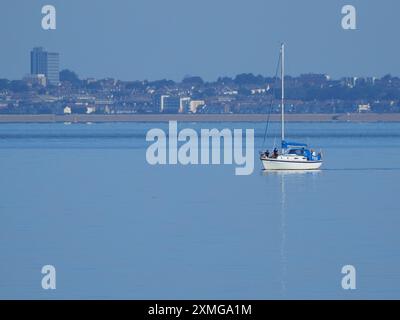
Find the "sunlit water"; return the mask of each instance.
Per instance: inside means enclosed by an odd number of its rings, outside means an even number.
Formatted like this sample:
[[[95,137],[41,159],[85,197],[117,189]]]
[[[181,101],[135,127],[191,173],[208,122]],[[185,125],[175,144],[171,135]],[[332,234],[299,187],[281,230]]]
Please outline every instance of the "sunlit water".
[[[354,298],[400,298],[400,214],[399,210],[400,152],[400,124],[394,123],[288,123],[289,138],[310,143],[318,150],[322,147],[325,161],[322,171],[313,173],[263,173],[257,155],[263,141],[264,125],[247,123],[225,124],[210,123],[180,124],[180,128],[256,128],[256,160],[254,173],[249,176],[235,176],[234,165],[206,166],[150,166],[146,161],[146,132],[153,127],[167,128],[166,124],[151,123],[105,124],[0,124],[0,298],[39,298],[219,299]],[[41,267],[48,264],[55,265],[57,273],[57,289],[45,291],[41,286]],[[349,264],[357,269],[357,290],[347,292],[341,288],[342,267]],[[271,124],[272,136],[278,136],[279,126]],[[271,149],[275,139],[270,135],[266,145]]]

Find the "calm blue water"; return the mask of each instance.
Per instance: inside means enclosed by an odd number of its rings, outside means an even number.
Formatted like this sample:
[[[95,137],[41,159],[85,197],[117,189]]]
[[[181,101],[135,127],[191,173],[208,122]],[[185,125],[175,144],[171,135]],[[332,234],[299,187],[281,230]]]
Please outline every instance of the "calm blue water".
[[[288,124],[288,134],[292,139],[312,143],[317,149],[323,148],[325,162],[323,170],[317,173],[277,174],[261,173],[261,164],[256,160],[254,173],[250,176],[234,176],[234,165],[208,166],[149,166],[145,158],[146,147],[145,132],[154,127],[168,128],[166,124],[116,124],[0,124],[0,298],[33,298],[43,299],[62,298],[196,299],[387,298],[400,298],[400,206],[398,202],[400,174],[400,123],[332,123]],[[264,124],[239,123],[231,124],[202,123],[180,125],[195,128],[256,128],[256,153],[262,144]],[[357,290],[345,292],[341,287],[341,267],[348,264],[355,265],[357,272]],[[46,291],[41,288],[41,267],[47,264],[55,265],[57,272],[57,289]],[[272,123],[271,134],[278,136],[279,127]]]

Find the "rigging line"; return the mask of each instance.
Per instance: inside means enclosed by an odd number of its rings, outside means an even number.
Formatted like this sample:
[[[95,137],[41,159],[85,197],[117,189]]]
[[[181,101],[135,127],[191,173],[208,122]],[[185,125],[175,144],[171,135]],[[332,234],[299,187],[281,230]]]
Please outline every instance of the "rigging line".
[[[272,106],[275,99],[275,93],[278,80],[277,78],[281,61],[281,55],[279,52],[279,56],[275,74],[274,78],[275,78],[274,86],[272,92],[272,96],[269,108],[267,119],[266,126],[264,134],[263,142],[262,147],[264,148],[268,130],[269,126],[270,118],[272,111]]]

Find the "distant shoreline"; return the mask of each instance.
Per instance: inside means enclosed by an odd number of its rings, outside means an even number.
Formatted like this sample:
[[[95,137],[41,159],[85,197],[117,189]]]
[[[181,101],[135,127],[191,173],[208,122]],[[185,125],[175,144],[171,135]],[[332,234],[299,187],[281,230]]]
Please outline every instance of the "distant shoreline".
[[[166,122],[174,120],[180,122],[265,122],[268,117],[266,114],[176,114],[123,114],[101,115],[75,114],[77,115],[52,115],[48,114],[38,115],[18,115],[4,114],[0,116],[0,123],[62,123],[66,122],[77,123],[81,123],[94,122],[98,123],[109,122]],[[289,114],[285,115],[285,120],[289,122],[400,122],[400,113],[381,114],[373,113],[354,113],[352,114]],[[269,120],[275,122],[280,121],[280,114],[272,114]]]

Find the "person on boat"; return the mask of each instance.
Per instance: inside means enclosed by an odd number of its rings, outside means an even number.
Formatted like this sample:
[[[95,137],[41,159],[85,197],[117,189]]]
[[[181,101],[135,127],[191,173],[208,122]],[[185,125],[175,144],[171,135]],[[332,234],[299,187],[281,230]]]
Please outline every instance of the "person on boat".
[[[276,148],[274,148],[273,153],[273,158],[275,158],[275,160],[278,156],[278,149]]]
[[[312,149],[311,150],[312,160],[315,160],[317,156],[316,152]]]
[[[269,158],[270,153],[269,150],[267,150],[265,151],[260,153],[261,157],[264,158]]]

